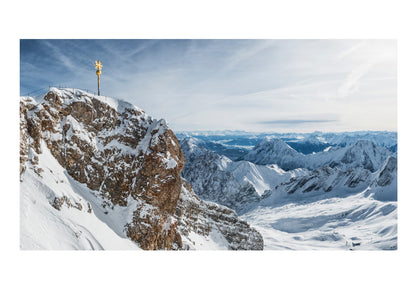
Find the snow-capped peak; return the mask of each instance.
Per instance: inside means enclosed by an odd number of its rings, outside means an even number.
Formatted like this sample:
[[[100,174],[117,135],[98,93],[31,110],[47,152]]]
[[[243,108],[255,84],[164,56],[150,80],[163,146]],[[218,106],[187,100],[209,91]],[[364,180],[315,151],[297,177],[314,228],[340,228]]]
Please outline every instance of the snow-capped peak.
[[[145,112],[133,104],[113,97],[98,95],[80,89],[72,88],[62,88],[50,87],[48,91],[45,95],[40,95],[32,99],[38,104],[50,100],[46,96],[50,93],[59,99],[54,100],[60,102],[64,105],[69,105],[74,102],[81,102],[90,103],[94,100],[102,103],[107,105],[118,112],[122,112],[129,109],[143,113]],[[24,98],[29,99],[32,97],[21,97]]]
[[[155,120],[133,105],[113,98],[98,96],[76,89],[62,89],[52,88],[44,95],[36,98],[20,97],[20,166],[22,205],[25,209],[21,216],[22,248],[65,249],[69,248],[94,249],[117,248],[121,245],[125,248],[160,249],[183,249],[196,248],[203,243],[221,243],[221,248],[252,248],[261,249],[263,245],[261,235],[239,220],[235,213],[223,207],[207,205],[195,196],[190,185],[185,189],[180,174],[186,161],[177,139],[164,120]],[[232,234],[236,223],[240,224],[239,229],[256,236],[250,244]],[[105,246],[106,237],[110,237],[115,246]],[[183,204],[182,194],[188,194],[190,201]],[[232,216],[236,221],[229,225],[223,225]],[[107,234],[102,239],[94,234]],[[48,232],[38,234],[39,230]],[[211,218],[207,218],[208,210]]]
[[[282,140],[279,138],[271,138],[267,137],[261,142],[251,151],[243,158],[246,160],[258,164],[276,164],[280,167],[286,170],[298,168],[303,166],[303,161],[304,155],[300,153],[295,150]]]

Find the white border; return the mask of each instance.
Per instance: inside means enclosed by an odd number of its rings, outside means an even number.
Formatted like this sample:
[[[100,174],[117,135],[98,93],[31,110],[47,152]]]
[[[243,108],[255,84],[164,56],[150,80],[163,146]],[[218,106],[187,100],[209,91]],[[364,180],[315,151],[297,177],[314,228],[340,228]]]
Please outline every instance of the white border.
[[[67,1],[16,1],[2,11],[1,23],[3,40],[1,46],[1,121],[2,183],[1,230],[1,273],[0,283],[2,288],[121,288],[133,286],[139,288],[179,287],[192,288],[241,288],[281,287],[300,288],[390,288],[412,283],[413,266],[406,263],[414,259],[415,191],[414,187],[415,141],[415,66],[414,11],[411,6],[401,5],[393,1],[233,1],[115,1]],[[18,129],[19,61],[19,38],[267,38],[282,39],[327,38],[398,39],[399,179],[399,250],[394,252],[378,252],[302,251],[298,252],[278,251],[256,252],[46,252],[27,252],[19,250],[19,236]]]

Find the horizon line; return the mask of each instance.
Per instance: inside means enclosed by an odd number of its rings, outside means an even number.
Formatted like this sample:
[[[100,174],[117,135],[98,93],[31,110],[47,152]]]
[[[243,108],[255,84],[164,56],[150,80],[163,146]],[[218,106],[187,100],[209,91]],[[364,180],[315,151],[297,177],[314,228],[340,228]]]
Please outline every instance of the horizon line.
[[[296,133],[300,134],[327,133],[348,133],[369,132],[382,132],[393,133],[397,133],[397,131],[391,130],[364,130],[342,131],[324,131],[302,132],[295,132],[297,131],[289,132],[267,131],[253,131],[237,130],[239,129],[233,130],[228,129],[220,130],[177,130],[173,129],[171,130],[177,133],[186,133],[184,132],[191,133],[213,132],[233,132],[254,133],[263,134],[267,133],[286,134]]]

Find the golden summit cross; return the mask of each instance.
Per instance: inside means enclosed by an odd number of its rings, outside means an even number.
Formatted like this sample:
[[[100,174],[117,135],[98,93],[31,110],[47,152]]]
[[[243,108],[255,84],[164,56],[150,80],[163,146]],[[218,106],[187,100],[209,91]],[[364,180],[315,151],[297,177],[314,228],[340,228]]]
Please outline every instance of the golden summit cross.
[[[96,60],[95,63],[95,68],[97,69],[96,72],[98,84],[98,95],[100,95],[100,78],[102,67],[103,67],[100,61],[98,60]]]
[[[95,66],[97,70],[101,70],[102,69],[102,65],[100,61],[98,60],[96,61],[95,62]]]

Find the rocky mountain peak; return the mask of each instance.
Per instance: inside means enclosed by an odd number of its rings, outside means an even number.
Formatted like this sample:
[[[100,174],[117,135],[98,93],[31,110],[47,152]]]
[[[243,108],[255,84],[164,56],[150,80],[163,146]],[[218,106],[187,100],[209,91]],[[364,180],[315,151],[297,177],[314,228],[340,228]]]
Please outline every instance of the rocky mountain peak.
[[[185,164],[185,158],[175,135],[164,120],[156,120],[149,116],[142,110],[128,103],[107,97],[93,95],[77,89],[61,89],[51,88],[45,95],[34,98],[21,96],[20,107],[20,169],[22,181],[26,170],[34,171],[42,180],[45,167],[39,160],[40,155],[49,152],[72,179],[81,184],[85,184],[100,201],[104,213],[110,215],[114,208],[127,207],[123,222],[125,235],[144,249],[183,249],[182,237],[178,230],[176,213],[180,196],[183,191],[180,174]],[[50,200],[51,205],[59,210],[61,201],[69,199],[64,196]]]
[[[273,138],[267,137],[257,145],[254,149],[261,149],[268,148],[272,149],[276,151],[283,151],[288,152],[297,153],[296,151],[280,138]]]
[[[282,169],[289,170],[305,166],[304,165],[304,155],[300,153],[295,150],[282,140],[279,138],[271,138],[267,137],[261,142],[252,149],[243,159],[254,163],[263,165],[270,164],[278,164]]]
[[[386,159],[391,153],[387,148],[376,146],[375,143],[369,140],[358,140],[356,143],[346,148],[343,156],[341,162],[345,164],[356,164],[357,166],[361,166],[370,171],[373,172],[380,168]]]
[[[397,159],[393,156],[389,156],[378,174],[377,179],[377,184],[380,186],[386,186],[392,183],[392,182],[396,177],[397,179]]]
[[[175,211],[181,190],[180,174],[185,163],[185,159],[175,135],[167,126],[166,121],[152,119],[141,110],[127,103],[108,98],[91,95],[80,90],[66,89],[60,90],[52,88],[42,97],[37,99],[25,98],[21,100],[21,110],[27,134],[21,139],[21,172],[26,168],[24,160],[31,156],[30,163],[36,163],[36,155],[42,153],[43,142],[61,166],[65,168],[70,176],[80,183],[85,183],[90,189],[98,192],[103,199],[103,206],[113,207],[115,205],[126,206],[130,197],[138,202],[138,208],[133,214],[133,221],[126,226],[128,236],[146,249],[170,248],[181,244],[173,226],[170,239],[162,236],[162,229]],[[141,214],[145,206],[151,214]]]

